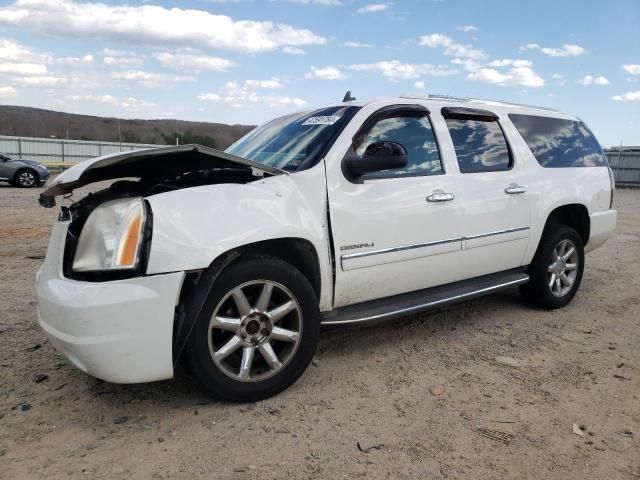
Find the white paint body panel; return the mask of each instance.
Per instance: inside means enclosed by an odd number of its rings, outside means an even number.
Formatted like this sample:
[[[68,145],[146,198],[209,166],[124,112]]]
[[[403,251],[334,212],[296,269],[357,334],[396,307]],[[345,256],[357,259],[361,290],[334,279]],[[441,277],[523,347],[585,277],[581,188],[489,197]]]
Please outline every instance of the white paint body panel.
[[[152,274],[206,268],[220,255],[235,248],[262,241],[284,238],[298,238],[311,242],[319,258],[322,288],[320,302],[321,309],[330,310],[332,303],[332,289],[329,232],[327,220],[325,172],[321,163],[314,168],[292,175],[281,175],[245,184],[221,184],[178,190],[148,197],[153,214],[153,237],[147,273]]]
[[[493,103],[462,105],[485,108],[498,114],[516,161],[511,171],[479,174],[460,174],[453,145],[440,111],[443,106],[460,106],[460,102],[445,100],[392,99],[356,103],[362,107],[342,132],[322,162],[308,170],[289,175],[277,175],[245,184],[219,184],[172,191],[147,197],[153,214],[153,230],[147,276],[128,280],[92,283],[64,279],[61,266],[67,225],[59,222],[54,228],[47,257],[38,277],[40,323],[55,346],[81,369],[105,380],[124,383],[156,380],[173,376],[171,341],[175,306],[186,271],[206,268],[225,252],[260,241],[287,238],[305,239],[314,247],[319,259],[321,282],[319,305],[321,311],[461,280],[530,264],[549,214],[557,207],[568,204],[585,205],[591,218],[591,234],[587,251],[602,245],[615,229],[616,212],[609,209],[610,185],[607,167],[542,169],[507,117],[509,111],[574,119],[563,114]],[[439,175],[368,180],[351,184],[344,176],[340,165],[353,136],[365,120],[379,108],[397,104],[423,104],[429,109],[446,174]],[[425,200],[435,189],[456,194],[453,202],[430,203]],[[513,183],[526,187],[526,193],[510,196],[503,191]]]

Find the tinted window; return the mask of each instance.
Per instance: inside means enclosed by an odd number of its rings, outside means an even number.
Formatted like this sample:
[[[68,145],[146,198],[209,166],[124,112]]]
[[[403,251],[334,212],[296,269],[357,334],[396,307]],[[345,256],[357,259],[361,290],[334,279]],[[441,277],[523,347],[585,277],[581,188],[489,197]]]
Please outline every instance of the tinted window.
[[[406,167],[367,174],[368,177],[395,175],[421,175],[443,172],[438,149],[428,116],[405,116],[400,114],[385,118],[375,123],[364,135],[362,141],[355,151],[360,157],[371,143],[382,141],[394,141],[404,146],[408,154],[408,162]]]
[[[541,166],[550,168],[569,167],[608,166],[607,160],[599,144],[591,132],[582,122],[553,118],[516,114],[510,114],[509,117],[527,144],[536,159]]]
[[[298,113],[278,118],[267,123],[253,130],[231,146],[225,152],[289,171],[297,171],[300,167],[307,168],[315,164],[331,145],[343,127],[360,107],[349,106],[347,107],[332,107],[315,111]]]
[[[445,118],[453,143],[461,173],[486,172],[508,170],[511,165],[509,150],[503,133],[497,121],[490,121],[465,118]]]

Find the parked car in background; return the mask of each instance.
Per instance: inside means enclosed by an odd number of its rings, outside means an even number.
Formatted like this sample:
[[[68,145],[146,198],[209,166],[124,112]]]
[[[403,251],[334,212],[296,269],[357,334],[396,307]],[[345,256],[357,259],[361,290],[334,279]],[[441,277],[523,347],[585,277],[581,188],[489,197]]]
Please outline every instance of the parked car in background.
[[[580,119],[552,110],[506,103],[432,96],[425,98],[393,98],[344,102],[281,117],[258,127],[223,152],[196,145],[189,145],[113,154],[78,164],[58,176],[41,195],[40,204],[52,208],[56,197],[93,182],[121,178],[106,189],[63,207],[52,233],[45,262],[38,273],[39,321],[54,346],[82,371],[111,382],[132,383],[172,378],[177,361],[183,359],[203,389],[228,400],[251,401],[274,395],[293,383],[306,369],[315,351],[321,326],[393,319],[517,286],[528,302],[549,309],[567,305],[579,289],[585,264],[585,253],[602,245],[615,229],[617,214],[612,208],[614,189],[610,168],[597,140]]]
[[[47,168],[38,162],[30,160],[20,159],[14,159],[4,154],[0,153],[0,181],[8,182],[13,185],[26,188],[44,185],[49,177],[50,174]]]

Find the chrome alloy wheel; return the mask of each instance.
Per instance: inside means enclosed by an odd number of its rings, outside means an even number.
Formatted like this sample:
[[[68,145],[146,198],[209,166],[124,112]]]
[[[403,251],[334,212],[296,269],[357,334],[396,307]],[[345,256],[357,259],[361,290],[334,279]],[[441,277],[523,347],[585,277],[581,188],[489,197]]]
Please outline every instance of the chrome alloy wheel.
[[[226,294],[215,308],[208,327],[208,340],[209,352],[215,364],[224,373],[233,379],[246,382],[261,381],[272,376],[282,369],[293,357],[298,347],[302,333],[302,314],[298,302],[292,293],[281,284],[267,280],[257,280],[242,284]]]
[[[21,186],[26,187],[31,187],[36,183],[36,179],[34,174],[29,171],[25,171],[21,173],[20,174],[18,178],[18,182]]]
[[[548,284],[552,294],[557,297],[562,297],[570,291],[575,281],[577,275],[579,259],[578,252],[576,246],[571,240],[566,239],[559,242],[553,250],[552,255],[551,262],[548,267]]]

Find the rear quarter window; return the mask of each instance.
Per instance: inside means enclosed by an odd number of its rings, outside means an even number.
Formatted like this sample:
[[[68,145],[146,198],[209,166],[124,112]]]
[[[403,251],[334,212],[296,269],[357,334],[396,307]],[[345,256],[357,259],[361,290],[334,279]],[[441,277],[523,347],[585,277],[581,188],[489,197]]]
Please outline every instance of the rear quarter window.
[[[607,160],[599,144],[591,132],[584,123],[577,121],[529,115],[515,114],[509,114],[510,119],[528,146],[535,158],[542,167],[551,168],[608,166]]]

